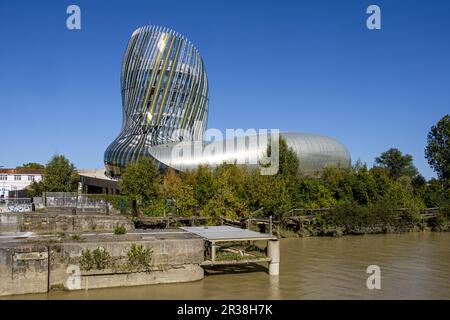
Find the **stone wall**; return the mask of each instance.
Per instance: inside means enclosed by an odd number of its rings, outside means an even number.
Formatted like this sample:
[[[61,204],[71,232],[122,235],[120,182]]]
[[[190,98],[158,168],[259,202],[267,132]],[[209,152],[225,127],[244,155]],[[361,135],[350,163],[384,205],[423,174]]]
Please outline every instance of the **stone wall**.
[[[19,213],[0,213],[0,232],[20,232],[21,230],[21,219],[23,214]]]
[[[116,226],[123,226],[128,230],[134,229],[134,224],[131,220],[121,216],[107,215],[83,214],[74,215],[70,214],[44,213],[0,213],[0,232],[34,232],[40,234],[52,233],[71,232],[79,233],[84,232],[112,232]]]
[[[34,244],[24,244],[24,245],[7,248],[0,248],[0,295],[10,295],[32,293],[42,293],[47,292],[49,271],[48,247],[44,245]]]
[[[203,269],[199,266],[204,259],[204,240],[197,238],[190,239],[169,239],[161,240],[153,239],[130,241],[79,241],[68,241],[60,243],[38,243],[32,244],[28,243],[14,244],[0,248],[0,295],[8,295],[30,293],[41,293],[53,289],[76,290],[164,283],[195,281],[204,278]],[[113,262],[100,270],[96,268],[86,270],[81,262],[83,249],[92,251],[101,247],[106,251]],[[149,266],[145,268],[129,266],[128,253],[133,243],[149,249],[152,253]]]

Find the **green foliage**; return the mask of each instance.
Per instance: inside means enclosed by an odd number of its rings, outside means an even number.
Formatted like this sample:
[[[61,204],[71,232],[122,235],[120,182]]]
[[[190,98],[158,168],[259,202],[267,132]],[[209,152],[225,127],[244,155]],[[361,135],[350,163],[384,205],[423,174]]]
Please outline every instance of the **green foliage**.
[[[73,234],[71,237],[71,239],[75,241],[79,241],[83,240],[82,237],[78,234]]]
[[[42,181],[38,182],[33,181],[28,187],[28,197],[36,197],[41,196],[43,192],[72,192],[77,191],[79,178],[75,166],[66,158],[62,155],[54,155],[44,168],[43,165],[36,163],[27,163],[18,168],[44,169]]]
[[[163,179],[163,183],[162,187],[164,196],[168,199],[172,199],[174,198],[177,191],[181,186],[182,182],[182,180],[178,174],[177,174],[173,168],[169,168],[166,174]]]
[[[82,250],[81,259],[81,268],[84,270],[88,271],[94,268],[95,264],[94,262],[93,255],[90,249],[86,248],[87,249]]]
[[[318,215],[313,227],[319,230],[319,235],[332,235],[374,233],[382,233],[395,230],[400,231],[413,229],[418,223],[420,218],[418,209],[413,203],[411,207],[401,207],[397,206],[396,202],[389,199],[385,199],[376,203],[369,205],[362,205],[352,202],[345,203],[338,205],[331,210]]]
[[[444,182],[448,189],[450,186],[450,115],[446,115],[434,126],[433,126],[428,134],[427,141],[427,146],[425,150],[425,155],[430,165],[435,171],[440,179]]]
[[[103,200],[108,203],[112,205],[113,208],[117,210],[122,214],[127,214],[132,211],[131,210],[132,206],[132,201],[129,197],[121,195],[116,195],[96,194],[90,194],[89,196],[88,194],[89,199],[96,201],[100,201]]]
[[[122,176],[119,182],[119,186],[121,194],[128,197],[130,199],[137,202],[137,204],[143,207],[150,205],[153,200],[160,198],[162,193],[161,186],[161,177],[155,162],[151,159],[142,156],[136,163],[129,163]]]
[[[109,253],[106,249],[102,247],[99,247],[94,250],[93,249],[92,255],[95,267],[100,270],[104,269],[108,267],[111,260],[111,257]]]
[[[193,184],[192,182],[194,196],[200,206],[202,207],[206,205],[210,199],[212,199],[216,190],[214,189],[213,172],[209,167],[205,166],[199,166],[195,173],[191,174],[191,180],[193,177]]]
[[[44,171],[42,183],[42,190],[49,192],[72,192],[77,191],[79,178],[75,166],[66,158],[62,155],[55,155],[47,164]]]
[[[413,164],[413,157],[408,154],[403,155],[398,149],[392,148],[387,151],[383,153],[375,159],[375,164],[383,168],[387,169],[389,174],[393,179],[397,179],[403,176],[414,177],[418,173],[416,168]]]
[[[199,215],[208,218],[208,224],[218,224],[223,217],[232,220],[243,220],[255,212],[264,217],[273,216],[276,220],[286,221],[284,215],[294,208],[307,208],[311,209],[332,208],[329,212],[320,214],[315,224],[303,232],[311,234],[337,235],[350,233],[383,232],[390,230],[400,230],[403,224],[407,230],[420,224],[418,212],[421,207],[445,205],[450,197],[448,189],[438,180],[426,181],[416,170],[409,155],[404,155],[396,149],[391,149],[384,153],[376,160],[377,165],[369,169],[366,164],[358,160],[351,168],[326,168],[320,175],[308,176],[302,174],[299,169],[299,159],[281,138],[279,151],[280,165],[278,173],[270,176],[261,175],[258,169],[253,170],[234,164],[223,164],[213,169],[207,166],[199,166],[197,170],[181,173],[169,169],[162,178],[152,160],[141,159],[135,164],[130,164],[121,180],[122,196],[130,204],[134,199],[138,204],[140,211],[147,215],[160,216],[165,212],[187,217]],[[268,147],[267,154],[272,151]]]
[[[182,183],[173,193],[173,198],[175,202],[175,207],[179,215],[188,217],[191,216],[195,216],[198,209],[198,202],[194,196],[194,191],[193,186],[186,183]]]
[[[162,216],[164,215],[164,211],[168,211],[167,201],[165,199],[159,198],[161,199],[154,199],[146,202],[146,205],[142,206],[141,207],[142,212],[144,215],[151,216]]]
[[[125,226],[121,225],[115,227],[113,233],[116,235],[122,235],[126,234],[127,231]]]
[[[22,165],[15,168],[19,169],[44,169],[45,167],[45,166],[39,163],[31,162],[23,164]]]
[[[105,269],[111,265],[111,257],[109,253],[106,249],[102,247],[98,247],[92,251],[88,248],[82,250],[81,259],[80,265],[82,269],[88,271],[94,269],[101,270]]]
[[[288,146],[284,138],[280,136],[279,141],[279,169],[278,174],[286,178],[291,178],[297,176],[300,172],[300,162],[295,152],[290,148]],[[271,156],[272,151],[270,143],[266,151],[267,156]]]
[[[152,257],[152,252],[151,248],[147,248],[143,247],[143,245],[132,244],[130,249],[127,253],[128,259],[128,263],[130,267],[137,268],[148,269],[150,265]]]
[[[29,197],[31,198],[36,197],[40,197],[45,190],[42,182],[38,182],[34,181],[28,186],[27,191],[28,198]]]
[[[423,198],[426,206],[430,208],[435,207],[442,207],[447,205],[449,197],[448,190],[440,180],[433,178],[428,183],[423,193]]]

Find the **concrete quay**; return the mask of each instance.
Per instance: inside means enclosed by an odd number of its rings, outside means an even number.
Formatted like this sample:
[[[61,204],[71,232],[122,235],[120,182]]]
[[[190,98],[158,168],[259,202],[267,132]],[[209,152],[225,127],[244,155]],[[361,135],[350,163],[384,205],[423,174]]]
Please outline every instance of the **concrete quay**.
[[[123,216],[92,213],[84,214],[48,213],[14,213],[0,214],[0,296],[37,293],[44,293],[54,290],[78,290],[195,281],[204,279],[204,267],[213,267],[217,265],[243,265],[251,263],[268,263],[268,273],[275,276],[279,274],[279,244],[277,238],[271,235],[238,228],[225,226],[185,227],[178,229],[134,229],[133,221]],[[266,256],[248,254],[242,251],[222,247],[222,243],[249,243],[253,241],[267,242]],[[216,250],[225,250],[230,257],[226,259],[217,259]],[[121,235],[114,234],[114,229],[119,226],[125,227],[126,233]]]
[[[7,233],[0,237],[0,296],[35,293],[45,293],[51,290],[76,290],[152,284],[194,281],[202,279],[204,275],[204,271],[200,265],[204,259],[204,241],[199,237],[180,230],[161,231],[154,232],[132,232],[124,235],[102,234],[82,234],[74,237],[63,238],[56,236],[31,236],[27,234],[25,239],[23,233]],[[92,264],[91,268],[87,267],[89,256]]]

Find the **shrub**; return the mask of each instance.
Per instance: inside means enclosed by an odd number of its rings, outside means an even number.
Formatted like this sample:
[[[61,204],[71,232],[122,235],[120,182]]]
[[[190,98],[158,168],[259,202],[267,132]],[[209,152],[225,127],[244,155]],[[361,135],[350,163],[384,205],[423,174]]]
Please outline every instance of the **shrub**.
[[[152,250],[149,248],[144,248],[142,245],[132,244],[130,249],[127,254],[128,258],[128,262],[131,267],[148,269],[151,261],[152,255]]]
[[[110,254],[106,250],[106,249],[102,247],[98,247],[98,248],[92,251],[87,248],[82,251],[81,264],[81,269],[88,271],[92,269],[96,269],[101,270],[107,268],[110,264],[111,258]]]
[[[109,253],[107,252],[105,248],[101,247],[96,248],[98,249],[93,250],[92,254],[95,266],[98,270],[104,269],[109,266],[110,261],[111,257]]]
[[[71,239],[76,241],[80,241],[82,240],[81,236],[77,234],[73,234],[71,237]]]
[[[88,271],[94,268],[94,260],[92,254],[92,252],[88,249],[86,249],[82,251],[81,262],[81,268],[84,270]]]
[[[120,226],[116,226],[113,231],[115,235],[121,235],[126,234],[127,230],[126,230],[125,226],[121,225]]]

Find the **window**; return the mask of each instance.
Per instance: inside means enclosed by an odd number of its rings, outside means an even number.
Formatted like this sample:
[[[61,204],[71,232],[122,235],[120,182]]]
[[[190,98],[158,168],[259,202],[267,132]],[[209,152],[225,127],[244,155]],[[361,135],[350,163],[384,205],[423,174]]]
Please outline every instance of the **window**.
[[[34,181],[35,180],[35,176],[31,175],[28,176],[28,181]]]
[[[6,181],[7,179],[7,175],[0,175],[0,181]]]
[[[19,175],[15,175],[14,178],[15,181],[20,181],[21,180],[21,176]]]

